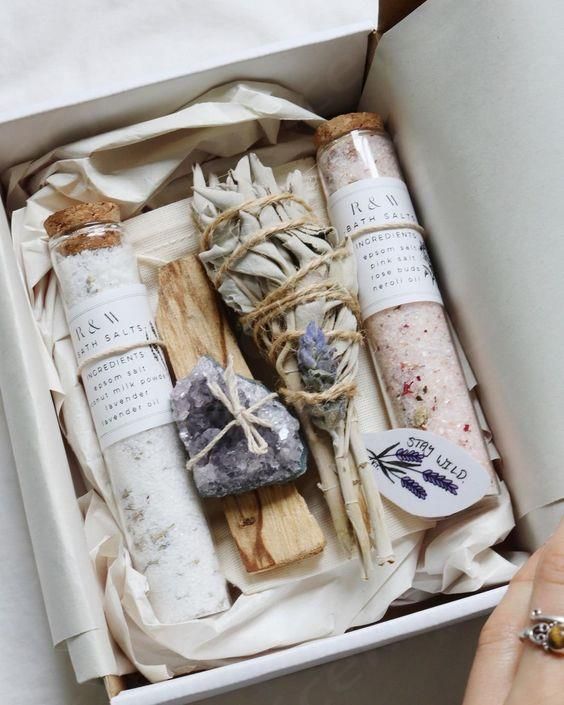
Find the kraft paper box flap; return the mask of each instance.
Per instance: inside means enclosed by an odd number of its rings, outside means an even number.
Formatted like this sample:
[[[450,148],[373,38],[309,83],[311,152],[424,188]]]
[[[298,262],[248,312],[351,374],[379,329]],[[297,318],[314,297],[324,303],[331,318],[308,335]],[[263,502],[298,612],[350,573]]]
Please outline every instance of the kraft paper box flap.
[[[395,25],[425,1],[423,0],[380,0],[378,16],[378,32],[385,32]]]
[[[561,362],[564,336],[560,304],[564,294],[564,240],[561,234],[562,166],[564,162],[564,87],[561,70],[564,60],[560,29],[564,20],[564,5],[555,1],[532,5],[525,0],[503,3],[430,0],[382,37],[360,107],[381,112],[388,120],[423,220],[430,233],[430,245],[458,332],[480,383],[481,397],[504,463],[504,475],[512,492],[519,519],[564,497],[564,475],[560,470],[564,449]],[[556,512],[552,511],[541,534],[550,531]]]

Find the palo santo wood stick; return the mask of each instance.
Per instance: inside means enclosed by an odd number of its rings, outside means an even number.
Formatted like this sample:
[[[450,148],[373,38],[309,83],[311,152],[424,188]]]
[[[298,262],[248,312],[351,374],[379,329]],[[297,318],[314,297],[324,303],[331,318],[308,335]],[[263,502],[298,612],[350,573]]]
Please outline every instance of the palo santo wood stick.
[[[190,373],[202,355],[210,355],[225,367],[231,354],[236,373],[247,377],[251,374],[220,308],[217,297],[197,256],[188,256],[161,267],[159,274],[159,301],[156,321],[160,334],[167,344],[168,355],[176,377],[180,379]],[[325,540],[318,524],[293,484],[271,486],[223,499],[223,507],[230,530],[237,545],[246,570],[252,573],[280,567],[319,553],[325,547]]]

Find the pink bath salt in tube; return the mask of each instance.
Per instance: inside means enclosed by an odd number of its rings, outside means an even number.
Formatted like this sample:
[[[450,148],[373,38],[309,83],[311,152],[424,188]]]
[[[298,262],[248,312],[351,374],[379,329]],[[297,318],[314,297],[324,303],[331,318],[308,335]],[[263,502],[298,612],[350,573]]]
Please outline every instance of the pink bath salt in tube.
[[[337,117],[321,125],[315,134],[318,167],[332,223],[342,237],[349,236],[353,239],[358,271],[360,303],[367,339],[377,372],[384,388],[393,425],[434,432],[463,448],[495,477],[482,433],[446,318],[441,297],[417,218],[389,135],[380,116],[372,113],[352,113]]]

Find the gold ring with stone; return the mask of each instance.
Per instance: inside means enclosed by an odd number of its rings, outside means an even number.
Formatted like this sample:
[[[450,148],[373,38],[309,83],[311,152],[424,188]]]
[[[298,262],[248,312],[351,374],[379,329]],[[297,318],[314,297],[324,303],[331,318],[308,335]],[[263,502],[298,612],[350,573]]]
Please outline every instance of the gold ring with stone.
[[[531,612],[531,618],[532,625],[524,630],[520,635],[521,640],[527,640],[549,652],[561,655],[564,655],[564,617],[551,615],[544,615],[541,610],[536,609]]]

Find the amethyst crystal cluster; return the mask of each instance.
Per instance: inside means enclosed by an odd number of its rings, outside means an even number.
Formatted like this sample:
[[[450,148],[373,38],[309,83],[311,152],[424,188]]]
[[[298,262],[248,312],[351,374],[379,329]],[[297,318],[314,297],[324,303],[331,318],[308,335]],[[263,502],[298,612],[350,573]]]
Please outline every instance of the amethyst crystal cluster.
[[[201,496],[208,497],[220,497],[243,493],[266,485],[287,483],[302,475],[306,469],[307,454],[299,432],[299,423],[278,400],[270,399],[253,412],[257,417],[269,423],[270,427],[257,425],[256,428],[268,446],[266,453],[261,454],[250,452],[247,440],[240,426],[234,425],[193,468],[194,481]],[[180,437],[191,457],[203,450],[234,418],[221,401],[210,390],[209,383],[218,385],[223,392],[228,392],[223,369],[213,358],[202,357],[189,375],[177,383],[171,395],[173,414],[179,430]],[[269,395],[270,391],[260,383],[237,375],[237,391],[241,404],[248,409],[261,399]]]

